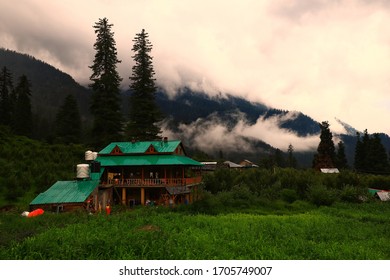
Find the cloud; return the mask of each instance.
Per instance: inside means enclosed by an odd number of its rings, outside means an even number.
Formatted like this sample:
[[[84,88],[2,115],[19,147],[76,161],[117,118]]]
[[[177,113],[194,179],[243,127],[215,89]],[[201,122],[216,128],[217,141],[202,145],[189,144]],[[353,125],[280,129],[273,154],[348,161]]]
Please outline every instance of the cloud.
[[[93,46],[95,36],[92,26],[99,18],[107,17],[112,24],[118,50],[118,55],[122,62],[118,67],[124,87],[128,86],[132,63],[131,55],[132,39],[144,27],[149,34],[153,47],[152,55],[158,84],[172,94],[178,89],[184,86],[213,95],[220,92],[233,94],[280,109],[300,111],[319,121],[332,121],[335,116],[360,130],[390,132],[389,128],[384,121],[390,118],[390,104],[388,96],[390,89],[390,11],[388,1],[380,0],[291,0],[259,1],[255,0],[235,1],[176,1],[172,0],[138,1],[56,1],[20,0],[17,5],[3,0],[0,12],[0,41],[6,47],[31,54],[70,74],[79,82],[87,85],[94,53]]]
[[[295,151],[313,151],[318,147],[319,139],[319,135],[312,135],[305,137],[300,137],[294,132],[286,129],[280,128],[281,123],[287,120],[293,120],[298,116],[298,112],[290,112],[284,115],[276,115],[268,118],[260,117],[255,124],[249,124],[242,113],[239,112],[234,115],[236,122],[233,126],[228,124],[215,115],[210,116],[206,119],[201,118],[189,124],[180,124],[177,131],[169,130],[167,122],[163,126],[164,134],[170,138],[191,139],[191,145],[199,149],[208,153],[212,153],[219,149],[230,151],[253,152],[255,149],[252,142],[247,139],[263,141],[270,145],[283,151],[287,150],[289,143],[293,145]]]

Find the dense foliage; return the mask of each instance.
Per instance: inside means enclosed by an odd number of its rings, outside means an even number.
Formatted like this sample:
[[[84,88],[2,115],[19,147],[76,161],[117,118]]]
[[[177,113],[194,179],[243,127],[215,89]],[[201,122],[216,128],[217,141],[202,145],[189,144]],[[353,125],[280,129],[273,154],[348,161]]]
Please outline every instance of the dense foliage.
[[[32,114],[31,99],[30,101],[31,95],[31,84],[26,75],[22,75],[19,79],[18,83],[15,89],[15,102],[13,115],[13,121],[12,126],[16,134],[31,137],[33,130]]]
[[[74,143],[81,143],[81,130],[82,132],[81,123],[81,119],[79,111],[77,102],[73,95],[68,95],[65,99],[63,104],[60,108],[56,116],[55,129],[55,133],[56,137],[55,142],[67,144]]]
[[[31,137],[33,134],[33,129],[31,101],[31,84],[26,75],[22,75],[18,80],[16,86],[14,87],[13,75],[7,67],[3,67],[0,73],[0,124],[9,127],[15,134]]]
[[[362,138],[358,132],[357,136],[357,140],[355,152],[355,157],[354,166],[357,171],[368,173],[384,174],[388,174],[390,171],[390,167],[387,153],[381,141],[380,135],[378,134],[369,135],[367,130],[365,130]]]
[[[152,58],[150,55],[152,49],[152,45],[148,38],[149,36],[143,28],[141,33],[136,34],[136,36],[133,40],[134,44],[132,50],[135,54],[131,57],[134,59],[135,63],[132,68],[132,72],[130,90],[131,88],[129,120],[126,133],[130,140],[133,138],[141,141],[161,138],[161,130],[157,123],[162,120],[160,110],[155,101],[155,96],[157,92],[157,88],[155,82]]]
[[[11,204],[15,205],[27,210],[28,205],[37,194],[49,188],[52,184],[58,180],[68,180],[75,177],[74,169],[75,165],[83,159],[85,148],[80,145],[51,145],[37,141],[24,137],[13,135],[7,127],[0,126],[0,207]]]
[[[0,124],[10,126],[12,123],[14,104],[12,96],[14,92],[13,89],[13,82],[12,73],[5,67],[3,67],[0,72]]]
[[[359,203],[373,199],[368,193],[368,188],[386,189],[390,189],[390,177],[378,175],[363,175],[345,170],[337,174],[324,174],[314,170],[298,170],[289,168],[285,169],[268,169],[257,168],[241,171],[234,171],[227,169],[220,169],[211,174],[204,175],[204,189],[213,195],[206,194],[203,200],[194,203],[194,207],[198,207],[200,213],[217,214],[222,212],[227,208],[238,209],[248,211],[252,208],[256,209],[263,204],[274,203],[278,201],[282,201],[291,203],[297,201],[304,201],[317,205],[331,205],[336,202],[352,202]]]
[[[33,125],[33,131],[32,136],[34,139],[49,140],[53,137],[52,132],[52,128],[55,121],[55,116],[67,95],[72,94],[76,99],[80,109],[84,129],[89,128],[90,118],[89,108],[90,98],[90,91],[86,88],[80,85],[69,75],[57,69],[52,66],[29,55],[18,53],[13,51],[0,48],[0,67],[3,68],[5,66],[12,74],[14,87],[16,86],[18,77],[25,75],[31,83],[31,105]]]

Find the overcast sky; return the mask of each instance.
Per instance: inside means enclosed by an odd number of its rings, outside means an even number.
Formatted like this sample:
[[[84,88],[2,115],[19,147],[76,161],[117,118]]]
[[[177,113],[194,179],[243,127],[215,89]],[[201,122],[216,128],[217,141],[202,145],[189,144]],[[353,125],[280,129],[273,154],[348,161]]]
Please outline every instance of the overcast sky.
[[[0,46],[32,55],[70,74],[81,84],[88,84],[91,73],[88,67],[92,62],[94,54],[93,45],[96,39],[92,25],[100,18],[106,17],[113,26],[119,57],[122,61],[118,68],[125,87],[128,86],[132,62],[132,38],[144,28],[148,32],[153,46],[152,56],[158,84],[170,92],[184,86],[214,94],[221,92],[242,96],[252,101],[259,101],[276,108],[301,111],[319,121],[333,121],[335,116],[359,130],[368,129],[369,133],[380,132],[390,133],[390,5],[390,1],[382,0],[241,0],[237,1],[193,0],[160,1],[136,0],[69,0],[65,1],[25,0],[12,1],[0,0]]]

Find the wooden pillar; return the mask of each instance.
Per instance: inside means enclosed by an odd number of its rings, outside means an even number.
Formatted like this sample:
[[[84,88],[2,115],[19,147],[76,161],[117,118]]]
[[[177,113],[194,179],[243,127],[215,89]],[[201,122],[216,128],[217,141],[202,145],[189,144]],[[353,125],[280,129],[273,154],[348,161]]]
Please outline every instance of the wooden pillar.
[[[125,205],[126,205],[126,188],[122,188],[122,204]]]
[[[184,177],[185,173],[184,171],[184,167],[182,167],[182,185],[185,185]]]
[[[141,193],[141,205],[145,205],[145,189],[143,187],[140,189]]]

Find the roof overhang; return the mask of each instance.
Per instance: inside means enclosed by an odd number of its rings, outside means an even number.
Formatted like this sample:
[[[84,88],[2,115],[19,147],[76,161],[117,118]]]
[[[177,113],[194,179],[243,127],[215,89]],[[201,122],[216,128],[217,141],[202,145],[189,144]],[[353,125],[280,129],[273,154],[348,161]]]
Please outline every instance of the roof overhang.
[[[102,167],[117,166],[152,166],[158,165],[162,166],[167,165],[176,166],[174,165],[189,166],[202,166],[202,164],[190,158],[185,156],[175,155],[143,155],[137,156],[135,155],[131,156],[127,156],[98,156],[96,160],[100,162]]]

